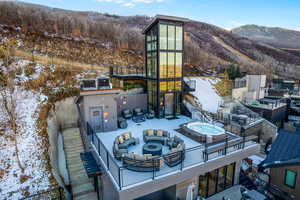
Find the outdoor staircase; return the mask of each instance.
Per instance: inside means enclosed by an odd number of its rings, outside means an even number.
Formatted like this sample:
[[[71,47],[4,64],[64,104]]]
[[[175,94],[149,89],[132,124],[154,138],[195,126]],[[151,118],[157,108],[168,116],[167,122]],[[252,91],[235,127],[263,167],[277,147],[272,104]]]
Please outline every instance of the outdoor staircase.
[[[69,173],[70,179],[70,185],[72,186],[73,200],[97,200],[97,195],[94,188],[91,178],[90,180],[87,175],[82,162],[80,158],[80,153],[84,152],[84,149],[79,129],[77,128],[70,128],[72,129],[67,129],[63,131],[64,148],[65,149],[67,165]]]

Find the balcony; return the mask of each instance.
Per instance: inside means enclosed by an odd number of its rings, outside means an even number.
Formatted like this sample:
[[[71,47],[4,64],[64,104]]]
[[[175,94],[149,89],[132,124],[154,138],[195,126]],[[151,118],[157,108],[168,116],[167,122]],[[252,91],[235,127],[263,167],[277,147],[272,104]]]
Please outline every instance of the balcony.
[[[124,79],[136,79],[145,78],[146,76],[146,75],[144,67],[136,66],[114,66],[110,68],[110,73],[111,77],[114,77]]]
[[[130,121],[129,120],[128,128],[108,133],[96,133],[90,128],[88,128],[88,133],[91,140],[92,147],[97,158],[103,167],[108,173],[114,184],[120,191],[125,190],[156,181],[165,181],[166,177],[173,176],[183,176],[180,178],[189,178],[185,173],[195,176],[195,174],[189,173],[195,169],[198,173],[197,167],[210,168],[206,164],[223,158],[229,161],[229,157],[234,157],[236,153],[245,152],[249,149],[256,151],[258,144],[252,141],[256,138],[236,136],[216,144],[206,144],[197,142],[183,135],[176,131],[180,127],[179,125],[190,121],[190,118],[179,116],[179,119],[174,120],[160,119],[156,119],[148,120],[141,124],[136,124]],[[166,130],[174,136],[177,136],[184,140],[186,148],[182,153],[185,155],[185,159],[178,165],[171,167],[165,165],[158,170],[153,169],[151,172],[139,172],[126,169],[122,162],[115,159],[112,150],[114,139],[122,133],[130,131],[135,137],[140,139],[140,144],[130,149],[130,151],[137,152],[141,151],[141,146],[143,145],[142,134],[143,130],[155,127],[161,127],[162,123],[163,125],[162,129]],[[175,184],[177,183],[171,182],[168,184]]]

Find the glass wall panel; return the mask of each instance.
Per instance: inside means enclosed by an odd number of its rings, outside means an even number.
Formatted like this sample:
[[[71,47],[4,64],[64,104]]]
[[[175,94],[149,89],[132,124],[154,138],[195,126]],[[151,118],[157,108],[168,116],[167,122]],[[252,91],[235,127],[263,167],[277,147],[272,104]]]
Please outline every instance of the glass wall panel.
[[[176,53],[175,68],[175,76],[178,77],[182,77],[182,53]]]
[[[234,173],[235,163],[233,163],[227,166],[226,180],[225,187],[228,188],[232,186],[234,181]]]
[[[173,81],[168,81],[167,84],[168,82],[167,86],[168,84],[168,91],[173,91],[175,88],[175,82]]]
[[[160,24],[160,49],[166,50],[167,48],[167,25]]]
[[[208,183],[208,196],[210,196],[216,193],[216,186],[217,182],[216,184],[217,178],[217,170],[215,170],[208,173],[208,175],[209,182]]]
[[[183,37],[182,33],[183,29],[181,26],[176,26],[176,50],[182,50],[182,41]]]
[[[199,176],[199,195],[204,198],[208,195],[206,194],[207,182],[207,174]]]
[[[220,192],[224,190],[224,186],[225,186],[224,184],[225,180],[226,166],[224,167],[222,167],[218,169],[218,181],[217,192]]]
[[[167,53],[165,52],[160,52],[160,78],[166,78],[167,76]]]
[[[176,81],[175,84],[175,90],[177,91],[181,91],[182,86],[182,82],[180,81]]]
[[[160,82],[160,91],[164,92],[165,91],[167,90],[167,82]]]
[[[175,26],[169,25],[168,26],[168,50],[175,50]]]
[[[168,74],[168,78],[174,78],[175,76],[175,53],[173,52],[168,52],[168,60],[167,58],[168,62],[168,67],[167,72]]]

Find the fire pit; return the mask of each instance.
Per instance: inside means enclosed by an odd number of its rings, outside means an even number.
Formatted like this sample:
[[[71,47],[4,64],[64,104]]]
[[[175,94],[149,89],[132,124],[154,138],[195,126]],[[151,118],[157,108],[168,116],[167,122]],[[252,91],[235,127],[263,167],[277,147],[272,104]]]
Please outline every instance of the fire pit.
[[[162,145],[159,143],[147,143],[143,145],[143,154],[150,154],[154,155],[159,156],[162,154]]]

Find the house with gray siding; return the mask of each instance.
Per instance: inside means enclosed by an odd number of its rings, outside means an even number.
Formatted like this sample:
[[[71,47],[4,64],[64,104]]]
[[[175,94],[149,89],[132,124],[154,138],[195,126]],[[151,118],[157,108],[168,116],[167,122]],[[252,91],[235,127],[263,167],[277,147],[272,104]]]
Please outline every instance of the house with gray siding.
[[[97,78],[93,80],[83,80],[80,95],[76,100],[77,107],[80,114],[79,122],[81,133],[87,152],[91,152],[95,161],[102,172],[97,177],[95,182],[102,199],[121,200],[146,200],[151,199],[162,200],[183,200],[190,196],[194,199],[200,197],[209,198],[239,183],[240,164],[242,160],[260,151],[260,145],[254,142],[258,139],[254,136],[238,135],[225,130],[216,124],[193,120],[183,104],[183,96],[193,89],[188,87],[194,84],[184,82],[183,75],[184,24],[188,19],[183,18],[157,15],[144,30],[145,39],[146,65],[139,71],[121,70],[117,67],[112,68],[109,79]],[[101,81],[106,82],[100,85]]]

